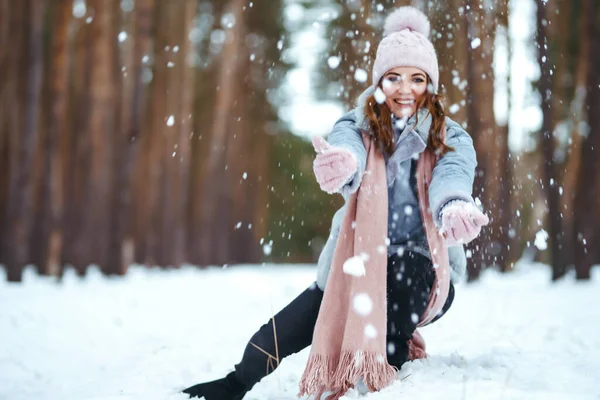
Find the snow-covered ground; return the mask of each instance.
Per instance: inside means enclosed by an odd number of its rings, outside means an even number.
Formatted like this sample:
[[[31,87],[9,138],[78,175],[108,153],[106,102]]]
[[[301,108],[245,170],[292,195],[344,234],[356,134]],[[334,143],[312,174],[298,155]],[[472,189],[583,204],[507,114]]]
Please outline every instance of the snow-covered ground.
[[[105,278],[94,269],[84,281],[68,273],[62,285],[27,271],[23,284],[7,284],[0,272],[0,399],[19,400],[59,399],[64,400],[186,399],[177,391],[189,385],[223,376],[238,362],[247,340],[260,325],[312,282],[315,276],[314,266],[269,265],[205,270],[190,268],[174,271],[149,270],[134,267],[126,278]],[[600,399],[600,270],[596,266],[592,281],[581,283],[569,277],[556,284],[549,283],[549,269],[538,265],[521,265],[518,272],[505,277],[489,270],[477,284],[458,286],[455,304],[444,318],[422,331],[428,345],[430,358],[405,365],[396,383],[379,393],[368,394],[361,398],[377,400],[417,399],[421,400],[588,399]],[[256,386],[245,399],[293,399],[308,354],[307,350],[284,360],[279,369]],[[359,395],[352,391],[344,399],[356,399]]]

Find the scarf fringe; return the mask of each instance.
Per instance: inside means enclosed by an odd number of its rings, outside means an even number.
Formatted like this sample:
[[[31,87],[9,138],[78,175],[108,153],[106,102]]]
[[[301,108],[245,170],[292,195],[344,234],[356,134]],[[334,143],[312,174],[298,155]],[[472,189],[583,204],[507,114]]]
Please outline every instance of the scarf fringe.
[[[315,395],[318,400],[327,389],[334,392],[327,396],[326,400],[339,400],[361,377],[368,389],[372,392],[377,391],[391,384],[396,379],[397,369],[388,364],[385,355],[373,353],[364,353],[360,351],[352,352],[346,351],[341,354],[339,360],[320,354],[314,354],[310,356],[300,383],[300,392],[298,396]]]

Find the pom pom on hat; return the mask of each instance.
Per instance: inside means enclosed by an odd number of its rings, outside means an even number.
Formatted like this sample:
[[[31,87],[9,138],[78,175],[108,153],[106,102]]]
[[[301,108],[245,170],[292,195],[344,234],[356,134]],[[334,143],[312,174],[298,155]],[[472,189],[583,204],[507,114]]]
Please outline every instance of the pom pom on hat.
[[[384,36],[406,29],[410,29],[411,31],[415,31],[426,37],[429,37],[430,29],[430,23],[426,15],[416,8],[409,6],[405,6],[399,8],[390,14],[386,19],[384,26]]]

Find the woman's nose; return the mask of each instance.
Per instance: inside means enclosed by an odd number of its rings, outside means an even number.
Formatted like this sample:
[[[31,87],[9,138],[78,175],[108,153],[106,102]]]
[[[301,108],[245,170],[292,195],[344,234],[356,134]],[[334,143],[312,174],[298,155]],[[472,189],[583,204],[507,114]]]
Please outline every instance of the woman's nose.
[[[409,94],[411,93],[411,89],[410,82],[407,80],[409,79],[402,78],[399,83],[398,88],[398,92],[402,94]]]

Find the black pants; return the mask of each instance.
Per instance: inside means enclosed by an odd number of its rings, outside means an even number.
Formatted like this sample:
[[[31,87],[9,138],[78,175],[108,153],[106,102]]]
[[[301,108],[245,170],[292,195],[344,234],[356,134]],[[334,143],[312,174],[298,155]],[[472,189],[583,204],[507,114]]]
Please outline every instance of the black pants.
[[[299,352],[310,345],[323,295],[323,293],[314,283],[259,329],[252,337],[246,348],[241,362],[235,366],[235,375],[238,380],[249,388],[253,386],[277,367],[279,361],[289,355]],[[389,363],[399,368],[408,360],[408,342],[415,330],[419,319],[426,307],[435,277],[433,266],[429,259],[417,253],[406,251],[402,256],[394,255],[388,259],[387,278],[387,358]],[[449,309],[454,297],[454,288],[451,283],[448,298],[441,312],[434,321],[441,317]],[[277,339],[277,349],[275,345],[275,332]]]

